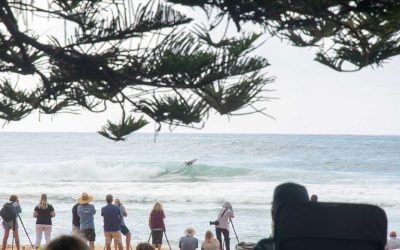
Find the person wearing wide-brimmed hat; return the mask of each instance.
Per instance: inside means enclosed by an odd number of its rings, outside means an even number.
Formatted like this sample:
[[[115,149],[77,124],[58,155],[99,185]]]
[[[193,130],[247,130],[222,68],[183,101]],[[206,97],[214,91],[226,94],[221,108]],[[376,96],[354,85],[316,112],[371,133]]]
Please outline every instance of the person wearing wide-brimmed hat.
[[[94,214],[96,214],[96,210],[93,204],[89,204],[93,200],[93,196],[90,195],[85,192],[78,198],[78,203],[80,204],[77,209],[77,213],[80,218],[80,230],[82,234],[89,243],[90,249],[94,250],[94,244],[96,236],[95,232],[94,219]]]
[[[182,250],[194,250],[198,248],[198,239],[194,237],[195,231],[193,228],[189,227],[184,232],[185,236],[181,237],[180,241],[179,242],[179,249]]]
[[[222,238],[222,233],[224,237],[225,247],[226,250],[230,250],[229,226],[229,221],[230,223],[231,218],[234,218],[234,215],[232,207],[230,203],[231,202],[224,202],[222,208],[219,212],[217,219],[218,223],[215,224],[216,232],[216,236],[221,245],[221,249],[223,249]]]

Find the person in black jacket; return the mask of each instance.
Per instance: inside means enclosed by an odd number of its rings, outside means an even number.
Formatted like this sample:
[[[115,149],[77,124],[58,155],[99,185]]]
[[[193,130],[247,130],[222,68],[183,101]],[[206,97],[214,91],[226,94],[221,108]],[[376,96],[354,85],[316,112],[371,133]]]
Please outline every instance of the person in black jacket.
[[[79,203],[77,203],[73,206],[72,211],[72,234],[75,235],[79,235],[80,233],[80,218],[77,213],[77,209],[79,205]]]

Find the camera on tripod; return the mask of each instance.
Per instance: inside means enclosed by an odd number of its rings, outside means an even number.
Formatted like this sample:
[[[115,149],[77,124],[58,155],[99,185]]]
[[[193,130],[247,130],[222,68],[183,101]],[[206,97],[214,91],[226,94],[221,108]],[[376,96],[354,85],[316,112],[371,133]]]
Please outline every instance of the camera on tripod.
[[[210,223],[209,221],[210,225],[214,225],[218,226],[219,225],[219,221],[217,220],[213,221],[210,221]]]

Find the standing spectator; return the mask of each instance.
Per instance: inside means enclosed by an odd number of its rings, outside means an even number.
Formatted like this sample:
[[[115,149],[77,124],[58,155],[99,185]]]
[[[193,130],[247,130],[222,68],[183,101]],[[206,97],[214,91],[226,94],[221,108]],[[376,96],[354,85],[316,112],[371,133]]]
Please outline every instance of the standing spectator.
[[[55,212],[53,206],[47,202],[47,195],[42,193],[39,203],[34,209],[33,215],[36,219],[36,238],[35,247],[36,249],[40,247],[41,242],[43,233],[44,233],[46,242],[47,245],[49,243],[51,239],[52,221],[52,217],[56,216],[55,215]]]
[[[80,231],[83,236],[89,243],[89,247],[93,250],[95,249],[94,244],[96,236],[95,232],[94,219],[94,215],[96,214],[96,210],[93,204],[88,204],[93,200],[93,196],[89,195],[85,192],[78,198],[78,201],[79,205],[77,209],[77,213],[80,219]]]
[[[220,250],[220,244],[218,240],[214,238],[213,234],[209,229],[205,234],[205,238],[201,246],[201,250]]]
[[[113,238],[114,240],[114,244],[118,245],[119,250],[123,250],[122,241],[121,242],[120,221],[120,209],[116,206],[112,204],[113,200],[113,196],[109,193],[106,197],[106,199],[107,205],[102,208],[101,212],[101,216],[103,216],[104,226],[104,233],[106,241],[106,248],[107,250],[111,250],[111,244]]]
[[[234,217],[234,213],[233,213],[231,204],[229,202],[225,202],[222,208],[219,212],[217,220],[218,222],[220,222],[215,225],[217,238],[221,245],[221,249],[223,249],[222,244],[222,238],[221,234],[223,234],[225,243],[226,250],[230,250],[229,226],[230,219]]]
[[[162,250],[161,249],[163,234],[164,230],[165,232],[165,226],[164,221],[165,217],[166,217],[161,203],[157,201],[154,205],[149,217],[149,226],[151,230],[152,239],[152,243],[154,248],[158,248],[158,250]]]
[[[74,235],[78,235],[80,232],[80,219],[77,212],[78,206],[81,204],[77,203],[73,206],[72,211],[72,234]]]
[[[14,237],[17,250],[20,250],[20,244],[18,230],[18,225],[17,221],[18,214],[22,212],[22,210],[18,200],[18,197],[15,195],[11,195],[8,203],[4,204],[3,208],[7,206],[7,207],[12,208],[15,210],[13,211],[17,216],[13,216],[16,217],[9,221],[4,221],[2,222],[4,230],[3,242],[2,246],[2,250],[5,250],[6,248],[10,230],[14,231],[13,232],[13,237]]]
[[[385,249],[389,250],[400,249],[400,239],[396,237],[398,236],[397,235],[395,231],[391,231],[389,235],[389,239],[387,240],[387,244]]]
[[[179,249],[182,250],[196,250],[198,247],[198,239],[193,236],[195,233],[194,229],[190,227],[184,231],[185,236],[181,237],[180,241],[179,242]]]
[[[124,217],[127,217],[127,213],[125,208],[122,204],[119,199],[115,199],[114,202],[114,203],[120,210],[120,224],[121,232],[126,238],[126,249],[128,250],[132,247],[130,245],[131,243],[131,234],[124,221]],[[114,241],[114,248],[117,249],[117,245]]]

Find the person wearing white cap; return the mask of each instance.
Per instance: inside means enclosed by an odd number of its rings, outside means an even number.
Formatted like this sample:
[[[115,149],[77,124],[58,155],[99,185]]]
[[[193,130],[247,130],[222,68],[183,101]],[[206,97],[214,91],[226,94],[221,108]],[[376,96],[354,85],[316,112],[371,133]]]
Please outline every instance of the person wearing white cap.
[[[198,248],[198,239],[193,236],[195,234],[195,230],[193,228],[189,227],[184,232],[185,236],[181,237],[180,241],[179,242],[179,249],[182,250],[194,250]]]
[[[222,239],[222,235],[223,233],[226,250],[230,250],[229,226],[230,219],[235,217],[234,216],[234,215],[231,204],[228,202],[224,202],[223,207],[220,211],[218,215],[216,222],[218,221],[219,222],[215,224],[216,232],[216,236],[221,245],[221,249],[223,249]]]

